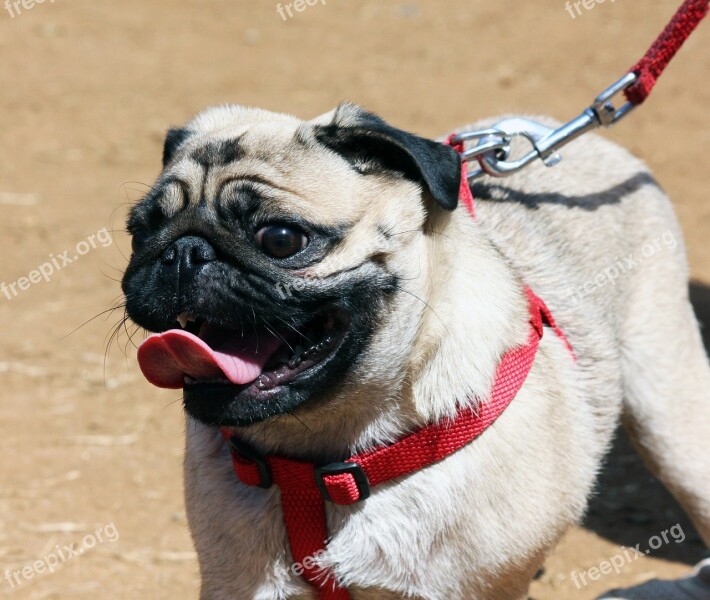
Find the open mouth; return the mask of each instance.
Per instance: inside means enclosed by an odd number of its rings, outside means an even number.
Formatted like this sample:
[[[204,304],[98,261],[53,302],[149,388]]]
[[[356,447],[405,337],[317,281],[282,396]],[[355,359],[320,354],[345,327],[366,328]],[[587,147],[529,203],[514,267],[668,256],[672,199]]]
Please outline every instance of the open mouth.
[[[233,397],[247,390],[255,397],[290,383],[323,363],[338,350],[345,336],[349,322],[348,314],[340,310],[330,310],[319,314],[302,327],[286,327],[275,329],[262,325],[252,327],[246,323],[243,330],[230,329],[184,313],[178,316],[176,328],[152,335],[145,340],[138,349],[138,359],[141,370],[148,381],[159,387],[173,389],[184,388],[186,393],[209,396],[213,394],[221,396],[226,391]]]

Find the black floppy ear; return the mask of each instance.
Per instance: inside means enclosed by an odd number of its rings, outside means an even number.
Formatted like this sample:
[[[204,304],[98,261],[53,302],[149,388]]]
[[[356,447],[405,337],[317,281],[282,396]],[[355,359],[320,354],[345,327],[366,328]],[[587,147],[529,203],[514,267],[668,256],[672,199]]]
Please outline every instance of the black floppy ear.
[[[393,127],[377,116],[351,104],[342,104],[336,109],[332,122],[327,125],[315,125],[315,136],[317,140],[332,150],[344,156],[359,172],[368,173],[383,169],[398,172],[410,179],[424,184],[436,202],[445,209],[452,210],[457,207],[461,173],[461,160],[459,154],[451,147]]]
[[[169,163],[179,148],[193,132],[185,128],[172,128],[168,130],[164,143],[162,160],[164,168]]]

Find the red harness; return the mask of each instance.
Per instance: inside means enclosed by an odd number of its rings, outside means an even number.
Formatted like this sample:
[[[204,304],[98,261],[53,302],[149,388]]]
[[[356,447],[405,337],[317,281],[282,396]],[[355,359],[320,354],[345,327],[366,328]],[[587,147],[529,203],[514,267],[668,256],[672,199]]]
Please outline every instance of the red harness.
[[[499,418],[523,385],[534,362],[545,325],[550,326],[563,340],[574,357],[571,346],[555,323],[543,301],[526,287],[530,313],[530,329],[527,343],[506,353],[499,364],[488,400],[476,408],[465,408],[452,420],[446,420],[423,427],[392,444],[353,456],[342,462],[323,465],[277,456],[262,456],[243,443],[228,428],[221,431],[230,444],[234,471],[244,484],[266,488],[276,485],[280,490],[282,511],[293,559],[302,569],[302,577],[315,588],[320,600],[350,600],[350,594],[335,578],[333,574],[318,567],[316,559],[326,547],[328,536],[325,501],[341,505],[355,504],[368,498],[373,487],[423,469],[451,455],[477,438]],[[631,104],[640,104],[647,98],[657,79],[680,47],[707,12],[710,0],[686,0],[673,19],[644,57],[632,70],[639,80],[625,92]],[[475,219],[475,207],[467,180],[466,162],[462,167],[460,201]]]
[[[346,461],[323,465],[277,456],[261,456],[241,442],[227,429],[221,430],[231,447],[233,464],[236,475],[244,484],[268,488],[274,485],[279,486],[284,521],[294,562],[303,566],[302,577],[317,589],[321,600],[349,600],[350,596],[346,589],[340,586],[333,576],[315,565],[315,560],[324,549],[328,538],[325,508],[325,500],[341,505],[349,505],[365,500],[374,486],[418,471],[449,456],[481,435],[503,412],[521,388],[533,364],[545,325],[551,326],[572,350],[542,300],[526,287],[530,313],[530,329],[527,344],[506,352],[498,366],[489,399],[478,407],[464,409],[452,420],[441,421],[422,428],[392,444],[350,457]]]

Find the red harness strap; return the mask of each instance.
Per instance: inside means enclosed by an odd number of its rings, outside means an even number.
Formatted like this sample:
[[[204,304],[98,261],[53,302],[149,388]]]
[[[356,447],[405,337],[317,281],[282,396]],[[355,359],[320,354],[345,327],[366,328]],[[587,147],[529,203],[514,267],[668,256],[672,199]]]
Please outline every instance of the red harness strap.
[[[475,222],[477,219],[475,208],[475,203],[468,180],[468,165],[466,161],[462,159],[461,176],[459,195],[459,200],[463,203],[474,220]],[[445,144],[450,146],[460,154],[464,152],[464,142],[462,141],[457,143],[453,141],[457,134],[451,133],[444,142]]]
[[[245,484],[267,488],[274,484],[280,488],[283,514],[293,560],[303,566],[303,576],[318,592],[320,600],[350,600],[350,595],[335,579],[332,574],[317,567],[315,561],[326,546],[328,534],[325,510],[325,500],[341,505],[350,505],[367,499],[372,487],[422,469],[447,457],[476,439],[500,416],[516,395],[526,379],[534,361],[545,324],[549,325],[564,339],[545,304],[530,289],[526,289],[530,313],[530,330],[527,344],[506,352],[498,366],[489,399],[478,407],[464,409],[452,420],[446,420],[423,427],[395,443],[353,456],[343,462],[324,465],[277,456],[262,456],[244,444],[227,429],[221,430],[231,447],[233,464],[237,477]]]
[[[636,105],[643,103],[650,93],[663,71],[680,48],[707,13],[710,5],[710,0],[685,0],[670,22],[645,55],[630,71],[638,75],[638,80],[625,91],[626,98],[631,104]]]

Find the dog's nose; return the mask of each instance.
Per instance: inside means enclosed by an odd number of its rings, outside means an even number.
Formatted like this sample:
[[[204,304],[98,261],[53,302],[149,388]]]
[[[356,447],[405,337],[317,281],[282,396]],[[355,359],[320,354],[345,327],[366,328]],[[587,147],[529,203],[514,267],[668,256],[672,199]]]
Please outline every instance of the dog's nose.
[[[201,266],[216,259],[216,252],[206,239],[196,236],[185,236],[177,240],[168,247],[161,258],[161,269],[168,277],[174,281],[175,286],[183,289],[190,284]]]

